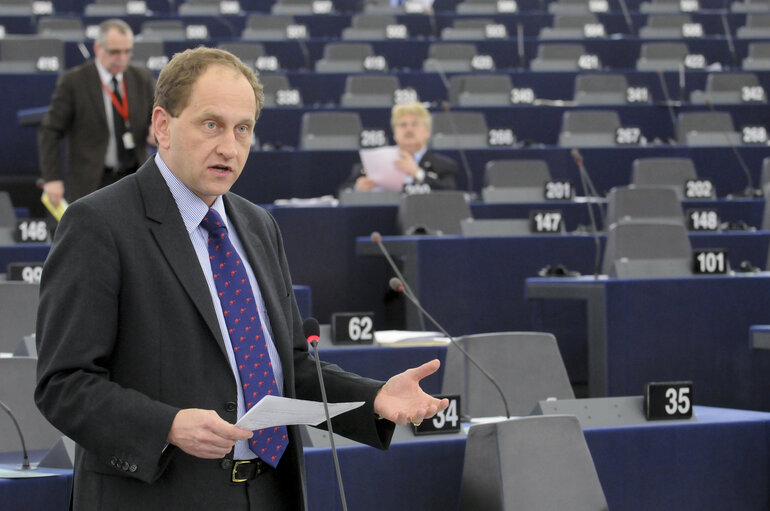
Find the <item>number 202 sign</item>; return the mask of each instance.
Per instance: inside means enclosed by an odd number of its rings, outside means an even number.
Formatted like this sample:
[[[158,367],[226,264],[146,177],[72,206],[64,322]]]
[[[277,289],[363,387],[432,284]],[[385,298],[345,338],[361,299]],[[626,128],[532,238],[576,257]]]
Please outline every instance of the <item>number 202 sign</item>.
[[[644,405],[646,418],[650,420],[683,419],[690,419],[693,415],[692,405],[693,401],[693,382],[689,381],[682,381],[678,382],[651,382],[646,384],[644,395]]]
[[[415,435],[443,434],[459,432],[461,427],[460,410],[460,395],[441,395],[436,398],[446,398],[450,401],[448,407],[443,411],[436,414],[433,418],[424,420],[419,426],[412,426]]]

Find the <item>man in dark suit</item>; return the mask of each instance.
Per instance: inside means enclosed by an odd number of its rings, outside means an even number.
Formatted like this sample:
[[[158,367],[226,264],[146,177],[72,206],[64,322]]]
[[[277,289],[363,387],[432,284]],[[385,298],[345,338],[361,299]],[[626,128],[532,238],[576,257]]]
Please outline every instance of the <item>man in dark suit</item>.
[[[399,149],[399,158],[394,162],[395,168],[405,174],[408,184],[425,184],[432,190],[451,190],[456,188],[457,165],[452,159],[428,149],[428,144],[431,134],[431,119],[429,111],[419,102],[394,105],[392,110],[391,121],[394,139]],[[377,183],[366,175],[366,171],[360,163],[354,165],[348,179],[339,187],[340,191],[351,189],[358,191],[375,191],[379,189]]]
[[[254,447],[281,427],[252,432],[232,425],[249,409],[252,390],[248,364],[268,359],[265,382],[284,397],[321,400],[314,360],[309,356],[278,227],[268,212],[229,192],[248,158],[254,126],[262,105],[262,89],[253,73],[230,53],[203,47],[177,54],[159,75],[153,118],[159,153],[133,174],[72,204],[63,217],[42,275],[37,332],[39,362],[36,402],[49,421],[78,444],[74,477],[73,509],[146,510],[190,509],[267,510],[304,510],[306,502],[301,438],[295,425],[276,437],[276,456]],[[324,380],[330,402],[364,401],[365,405],[335,419],[335,431],[381,449],[388,447],[394,424],[419,423],[449,404],[423,393],[418,381],[439,368],[436,360],[397,375],[383,384],[324,364]],[[232,324],[252,305],[257,349],[265,352],[249,360]],[[222,281],[233,267],[244,275],[240,282]],[[245,302],[240,313],[231,306],[237,300]]]
[[[45,192],[56,205],[63,196],[73,201],[134,171],[148,156],[148,138],[151,117],[154,80],[147,70],[129,65],[133,43],[133,34],[129,25],[118,19],[111,19],[100,23],[98,36],[93,47],[96,58],[62,74],[53,93],[49,109],[43,119],[38,134],[39,159]],[[67,170],[62,174],[60,142],[66,138],[68,143]]]

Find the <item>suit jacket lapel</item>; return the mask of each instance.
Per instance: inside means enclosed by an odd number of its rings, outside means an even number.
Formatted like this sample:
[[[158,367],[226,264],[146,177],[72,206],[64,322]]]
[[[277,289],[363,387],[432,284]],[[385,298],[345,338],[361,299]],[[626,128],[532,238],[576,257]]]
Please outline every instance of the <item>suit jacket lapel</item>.
[[[137,177],[145,207],[146,216],[151,221],[150,230],[166,260],[209,328],[225,356],[227,352],[213,305],[208,286],[202,273],[198,259],[177,206],[162,176],[153,161],[150,160],[137,171]]]
[[[105,107],[104,97],[102,93],[103,89],[101,84],[101,80],[95,63],[92,62],[89,67],[87,72],[88,78],[87,82],[84,86],[87,93],[93,103],[94,111],[101,121],[104,129],[108,129],[107,118]]]

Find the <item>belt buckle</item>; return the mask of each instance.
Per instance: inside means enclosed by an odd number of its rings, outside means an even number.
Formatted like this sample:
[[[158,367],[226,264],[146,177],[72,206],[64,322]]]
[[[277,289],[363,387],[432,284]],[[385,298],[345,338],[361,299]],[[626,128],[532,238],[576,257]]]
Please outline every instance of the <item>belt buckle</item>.
[[[251,460],[246,460],[242,461],[234,461],[234,463],[231,478],[232,483],[240,483],[248,481],[248,477],[244,478],[238,477],[237,473],[240,465],[245,465],[253,463]]]

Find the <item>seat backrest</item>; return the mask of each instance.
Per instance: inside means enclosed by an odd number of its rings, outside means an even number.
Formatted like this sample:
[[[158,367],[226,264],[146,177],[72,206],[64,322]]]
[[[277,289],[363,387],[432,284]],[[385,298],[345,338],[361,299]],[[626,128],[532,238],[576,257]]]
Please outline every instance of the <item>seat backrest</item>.
[[[31,70],[33,70],[36,63],[40,57],[57,57],[59,65],[57,70],[63,70],[65,61],[64,58],[64,48],[62,40],[50,37],[28,36],[8,36],[0,40],[0,61],[5,62],[26,62],[33,66]]]
[[[646,26],[654,28],[675,28],[680,29],[684,23],[692,23],[692,17],[688,14],[652,14],[648,16]]]
[[[686,56],[689,52],[687,44],[679,42],[647,42],[641,44],[640,53],[640,57],[649,60],[678,60],[683,61]]]
[[[485,168],[484,181],[485,185],[497,187],[537,187],[544,188],[546,182],[551,179],[551,173],[547,162],[543,160],[526,159],[522,160],[505,159],[503,160],[492,160],[487,163]]]
[[[305,112],[302,117],[300,148],[320,150],[327,149],[331,150],[340,149],[358,149],[362,127],[360,118],[357,112]]]
[[[753,28],[770,28],[770,13],[748,13],[746,16],[746,24],[745,26]]]
[[[434,112],[432,116],[432,132],[431,143],[435,148],[478,147],[485,147],[489,144],[487,140],[488,134],[486,120],[483,113],[478,112]]]
[[[231,52],[235,55],[248,66],[254,68],[257,59],[265,55],[265,48],[261,43],[253,42],[223,42],[218,45],[218,48]],[[268,75],[260,76],[260,80],[261,80]]]
[[[580,56],[586,53],[584,46],[580,44],[562,43],[557,44],[539,44],[537,52],[537,58],[541,60],[573,60],[577,61]]]
[[[573,399],[574,395],[554,334],[538,332],[497,332],[464,336],[457,339],[461,347],[496,380],[506,398],[511,416],[529,415],[540,401],[552,397],[563,399]],[[450,344],[447,351],[442,388],[442,394],[460,394],[462,412],[472,417],[505,416],[505,410],[502,400],[492,383],[457,347]]]
[[[432,59],[445,60],[466,60],[469,62],[477,54],[477,50],[475,44],[469,43],[432,43],[429,48],[428,53],[428,57]]]
[[[628,84],[625,75],[619,74],[601,73],[603,74],[592,73],[590,74],[581,74],[576,76],[574,89],[576,98],[581,93],[621,93],[625,94]]]
[[[81,19],[76,17],[44,17],[39,19],[37,26],[37,33],[41,35],[45,35],[66,32],[73,32],[80,31],[82,34],[84,30],[83,24]]]
[[[728,112],[684,112],[679,114],[677,126],[678,140],[680,144],[687,144],[688,140],[688,134],[693,132],[702,133],[734,133],[735,131],[732,118]]]
[[[287,26],[291,25],[295,23],[293,16],[289,15],[249,15],[246,22],[246,27],[253,30],[275,30],[278,28],[285,30]]]
[[[665,186],[674,189],[680,199],[684,196],[684,185],[687,180],[697,179],[697,174],[692,160],[687,157],[663,157],[659,158],[641,158],[634,160],[632,165],[631,184],[635,186]]]
[[[355,14],[351,20],[351,27],[365,29],[384,29],[388,26],[397,24],[395,16],[382,14]]]
[[[185,40],[186,34],[184,24],[182,20],[150,20],[142,23],[140,33],[137,37],[143,40]]]
[[[460,221],[473,216],[467,202],[464,193],[459,191],[435,191],[426,194],[405,195],[401,197],[398,210],[397,221],[399,229],[402,234],[434,234],[457,235],[461,234]]]
[[[609,508],[594,464],[578,419],[570,415],[522,417],[500,422],[474,425],[469,429],[466,443],[460,497],[460,511],[515,511],[538,510],[605,511]]]
[[[39,289],[39,285],[13,281],[0,282],[0,352],[13,352],[25,336],[35,332]]]
[[[747,72],[737,72],[735,73],[710,73],[707,78],[706,87],[706,91],[715,92],[720,92],[731,91],[740,92],[743,87],[748,87],[761,85],[755,73]]]
[[[11,228],[15,227],[16,218],[13,204],[9,192],[4,191],[0,191],[0,228]]]
[[[345,60],[362,61],[368,56],[374,55],[374,51],[372,45],[368,43],[328,43],[324,48],[323,59],[332,60]]]
[[[553,28],[572,29],[583,29],[588,24],[598,24],[599,22],[598,18],[593,13],[589,13],[585,14],[558,14],[554,16]]]
[[[644,278],[683,277],[692,275],[692,249],[684,223],[678,222],[646,222],[638,221],[626,222],[620,221],[609,226],[601,273],[620,278]]]
[[[37,359],[30,357],[13,357],[9,358],[0,358],[0,400],[8,406],[15,416],[23,432],[27,450],[36,450],[47,449],[54,445],[61,435],[43,416],[36,406],[34,399],[34,392],[36,385],[36,373]],[[5,413],[0,412],[3,416],[0,420],[0,452],[21,451],[20,439],[13,423]]]
[[[347,75],[345,85],[345,92],[364,95],[381,94],[390,95],[391,99],[395,91],[399,86],[399,81],[397,76],[391,75]]]
[[[665,187],[655,187],[649,186],[645,187],[624,186],[612,188],[609,193],[605,225],[610,225],[615,222],[627,220],[642,220],[661,219],[684,222],[682,207],[678,196],[673,189]]]
[[[529,219],[476,219],[470,218],[465,220],[461,221],[461,235],[468,237],[494,237],[525,236],[531,234]]]
[[[614,133],[621,125],[618,113],[613,110],[576,110],[574,111],[567,111],[563,113],[561,133]]]
[[[755,59],[770,59],[770,42],[749,42],[748,56]]]

